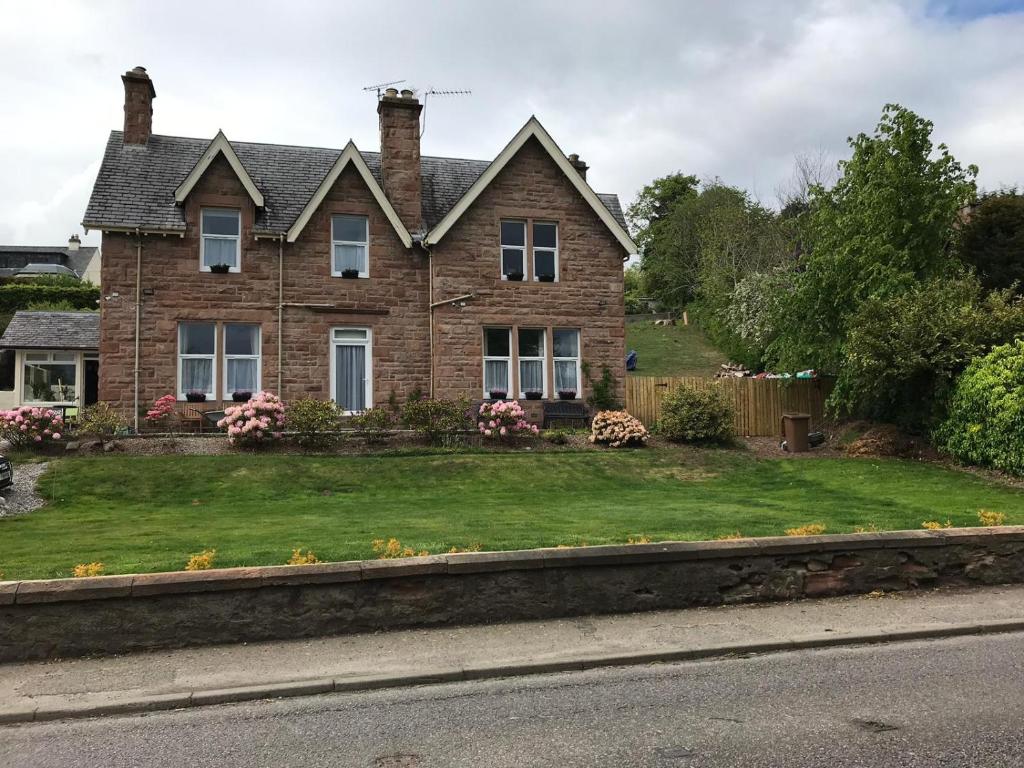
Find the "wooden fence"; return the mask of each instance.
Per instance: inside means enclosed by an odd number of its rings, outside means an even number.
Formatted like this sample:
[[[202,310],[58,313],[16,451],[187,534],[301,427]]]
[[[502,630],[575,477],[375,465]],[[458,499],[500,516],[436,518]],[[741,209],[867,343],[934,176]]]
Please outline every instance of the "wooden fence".
[[[730,396],[735,405],[735,432],[741,436],[779,436],[782,413],[794,412],[811,414],[811,429],[818,427],[824,419],[824,403],[832,389],[832,380],[731,378],[721,379],[698,377],[643,377],[629,376],[626,380],[626,410],[650,427],[655,424],[660,414],[662,399],[669,390],[680,383],[699,389],[718,387]]]

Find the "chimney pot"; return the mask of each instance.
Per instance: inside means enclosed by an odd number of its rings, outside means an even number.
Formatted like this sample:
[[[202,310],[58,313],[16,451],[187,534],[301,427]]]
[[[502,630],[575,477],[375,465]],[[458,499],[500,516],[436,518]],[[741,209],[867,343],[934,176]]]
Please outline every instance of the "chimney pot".
[[[413,91],[409,89],[403,89],[401,92],[401,97],[407,99],[413,98]]]
[[[155,88],[144,67],[138,66],[122,74],[125,93],[124,108],[124,131],[123,144],[146,145],[152,132],[152,100],[156,97]]]
[[[398,96],[398,89],[391,87],[385,90],[385,96],[393,98]]]
[[[574,153],[567,156],[567,158],[583,179],[586,180],[586,176],[589,166],[580,158],[578,154]]]

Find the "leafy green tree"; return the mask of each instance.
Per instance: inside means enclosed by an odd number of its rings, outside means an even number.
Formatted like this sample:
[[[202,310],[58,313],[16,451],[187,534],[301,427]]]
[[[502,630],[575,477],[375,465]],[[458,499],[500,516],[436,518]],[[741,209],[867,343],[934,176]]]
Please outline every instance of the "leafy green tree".
[[[1019,195],[1015,189],[985,196],[973,209],[962,229],[959,245],[960,259],[964,264],[974,268],[983,286],[994,289],[1024,286],[1024,195]]]
[[[641,314],[647,312],[647,302],[644,301],[643,280],[639,265],[634,264],[624,270],[625,314]]]
[[[806,230],[809,249],[802,257],[802,269],[770,353],[774,361],[782,369],[814,368],[835,372],[843,370],[847,340],[863,303],[869,300],[883,301],[903,294],[920,281],[955,274],[959,265],[951,249],[956,240],[955,222],[959,209],[975,195],[976,167],[959,165],[943,144],[932,146],[932,124],[900,105],[886,105],[874,135],[861,134],[849,141],[853,157],[840,163],[841,177],[830,191],[817,186],[812,191]],[[839,386],[837,399],[850,389]]]

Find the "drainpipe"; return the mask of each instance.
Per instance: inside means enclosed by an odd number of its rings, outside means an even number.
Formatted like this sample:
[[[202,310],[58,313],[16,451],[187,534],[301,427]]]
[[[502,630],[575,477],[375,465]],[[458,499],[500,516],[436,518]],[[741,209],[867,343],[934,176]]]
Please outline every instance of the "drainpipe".
[[[433,270],[432,255],[424,240],[419,243],[427,255],[428,271],[428,316],[429,338],[429,399],[433,400],[434,396],[435,362],[434,357],[434,329],[433,282]]]
[[[140,369],[140,340],[142,297],[141,298],[142,235],[140,229],[136,228],[137,242],[137,252],[135,298],[134,363],[134,398],[133,419],[134,430],[137,435],[139,431],[139,391]]]
[[[277,320],[278,325],[277,332],[277,389],[276,393],[280,398],[282,395],[283,344],[283,310],[284,306],[283,297],[283,249],[284,235],[279,235],[279,268]]]

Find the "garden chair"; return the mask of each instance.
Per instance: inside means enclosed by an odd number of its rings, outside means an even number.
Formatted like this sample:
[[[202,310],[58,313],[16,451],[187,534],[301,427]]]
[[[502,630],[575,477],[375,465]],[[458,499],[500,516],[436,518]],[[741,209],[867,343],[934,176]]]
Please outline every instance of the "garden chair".
[[[202,412],[197,408],[186,406],[181,409],[177,414],[177,418],[183,432],[184,431],[194,431],[203,432],[204,422],[204,417]]]

